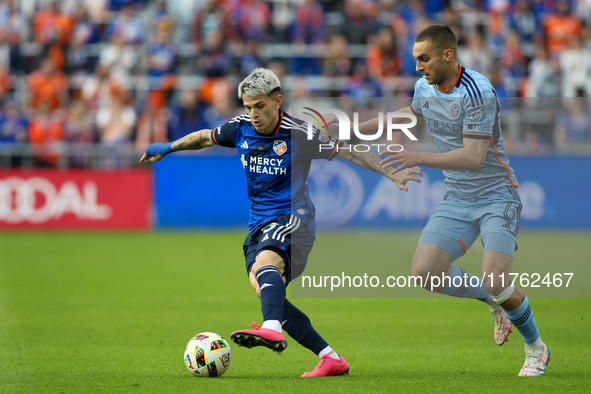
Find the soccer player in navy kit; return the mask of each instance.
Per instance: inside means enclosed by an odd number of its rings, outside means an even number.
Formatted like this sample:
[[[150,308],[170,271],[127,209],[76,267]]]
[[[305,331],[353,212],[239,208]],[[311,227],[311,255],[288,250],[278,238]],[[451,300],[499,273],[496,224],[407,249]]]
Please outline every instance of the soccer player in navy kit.
[[[306,182],[312,159],[331,159],[338,157],[388,177],[402,190],[407,190],[406,181],[421,181],[412,174],[423,174],[419,168],[410,168],[393,176],[381,167],[379,158],[371,152],[356,152],[341,141],[328,136],[315,127],[312,138],[308,138],[307,126],[304,122],[289,115],[280,107],[283,100],[279,78],[268,69],[257,68],[239,84],[238,93],[248,114],[236,117],[212,130],[199,130],[169,144],[154,144],[147,148],[139,162],[154,162],[174,151],[211,147],[215,144],[237,149],[246,175],[251,206],[248,235],[243,246],[247,271],[251,283],[261,300],[263,323],[261,327],[251,324],[252,330],[240,330],[231,334],[232,340],[243,347],[265,346],[279,353],[288,346],[282,329],[301,345],[311,350],[320,357],[320,361],[313,371],[304,373],[302,377],[348,375],[349,367],[345,359],[334,351],[314,329],[307,316],[286,299],[286,285],[303,272],[315,238],[315,210]]]
[[[527,296],[511,282],[509,275],[516,246],[520,212],[522,208],[518,190],[519,185],[504,149],[500,125],[500,106],[495,90],[485,76],[457,64],[457,39],[449,27],[437,23],[427,28],[416,36],[412,54],[417,62],[416,69],[424,75],[416,84],[412,105],[401,111],[413,113],[426,122],[438,153],[417,153],[406,150],[396,153],[382,152],[384,167],[398,166],[392,173],[404,168],[420,165],[444,170],[446,189],[444,200],[432,215],[421,235],[412,263],[413,275],[425,278],[430,274],[431,278],[442,273],[452,278],[466,278],[447,283],[435,290],[447,295],[464,298],[474,298],[489,303],[495,319],[495,338],[499,346],[505,342],[513,324],[524,337],[526,360],[518,376],[539,376],[544,374],[550,357],[549,349],[540,337]],[[450,264],[465,253],[480,234],[484,248],[481,267],[485,282]],[[376,127],[374,120],[359,126],[367,132]]]

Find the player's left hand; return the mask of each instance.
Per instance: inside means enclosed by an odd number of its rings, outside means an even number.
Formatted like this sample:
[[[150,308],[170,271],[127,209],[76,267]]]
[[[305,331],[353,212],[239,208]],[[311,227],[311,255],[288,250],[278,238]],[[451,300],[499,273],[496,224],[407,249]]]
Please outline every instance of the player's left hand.
[[[399,152],[382,151],[377,154],[380,156],[385,156],[380,163],[384,169],[388,167],[392,167],[396,165],[399,167],[391,169],[390,175],[393,175],[405,168],[410,168],[419,165],[418,160],[418,154],[405,149]]]
[[[147,147],[145,152],[140,159],[140,162],[155,162],[160,160],[166,155],[172,151],[172,143],[165,144],[155,143]]]
[[[399,190],[408,191],[408,188],[405,184],[409,181],[414,181],[421,184],[421,180],[413,175],[418,175],[422,177],[423,173],[422,169],[418,167],[411,167],[398,172],[397,174],[391,174],[387,177],[394,182],[398,186]]]

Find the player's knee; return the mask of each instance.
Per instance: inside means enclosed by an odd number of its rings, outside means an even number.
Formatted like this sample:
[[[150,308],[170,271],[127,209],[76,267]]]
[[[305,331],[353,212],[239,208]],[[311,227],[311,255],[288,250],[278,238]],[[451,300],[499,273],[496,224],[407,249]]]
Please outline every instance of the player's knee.
[[[255,273],[259,269],[266,266],[275,266],[283,276],[285,269],[285,264],[282,257],[274,251],[268,250],[264,250],[257,255],[255,262],[252,267],[251,272]]]
[[[423,288],[427,288],[429,287],[427,282],[431,274],[424,264],[414,264],[414,261],[411,270],[411,274],[415,279]]]

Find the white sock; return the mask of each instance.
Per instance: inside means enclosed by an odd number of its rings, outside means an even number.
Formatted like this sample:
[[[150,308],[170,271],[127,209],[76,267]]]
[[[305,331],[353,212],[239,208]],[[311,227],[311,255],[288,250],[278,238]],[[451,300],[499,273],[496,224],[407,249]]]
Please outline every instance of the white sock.
[[[544,348],[544,343],[541,339],[541,337],[538,337],[534,342],[529,344],[525,343],[525,348],[540,350]]]
[[[321,358],[326,355],[328,355],[332,358],[338,360],[340,359],[340,356],[329,346],[328,346],[322,350],[319,354],[319,358],[320,356]]]
[[[496,308],[500,308],[500,305],[496,303],[492,297],[493,296],[489,296],[487,300],[485,302],[490,306],[496,309]]]
[[[280,333],[282,333],[282,328],[281,324],[279,320],[266,320],[268,321],[264,321],[261,327],[261,328],[270,329]]]

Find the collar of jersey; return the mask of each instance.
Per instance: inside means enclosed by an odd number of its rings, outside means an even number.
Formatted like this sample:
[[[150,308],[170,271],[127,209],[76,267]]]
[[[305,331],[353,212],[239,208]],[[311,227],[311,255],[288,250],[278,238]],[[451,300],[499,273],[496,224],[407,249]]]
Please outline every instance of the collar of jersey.
[[[454,88],[458,87],[459,89],[461,78],[464,72],[464,67],[460,64],[458,64],[459,68],[459,70],[456,82],[455,83],[451,88],[446,91],[443,91],[436,87],[435,85],[435,87],[439,92],[443,93],[447,93],[451,92]]]
[[[254,132],[259,136],[264,137],[271,137],[276,136],[279,131],[282,121],[283,116],[284,114],[284,110],[281,108],[279,108],[279,120],[276,127],[275,131],[273,133],[267,134],[261,133],[259,132],[253,127]]]

